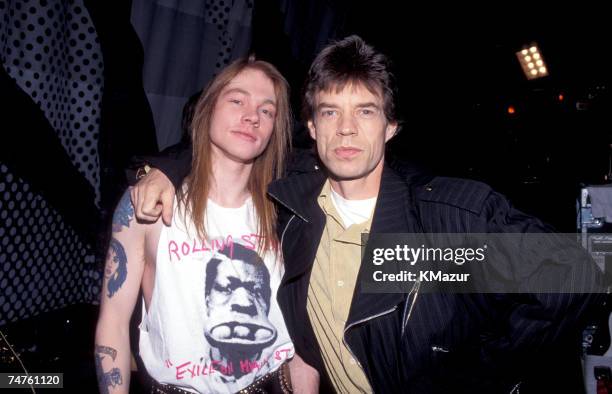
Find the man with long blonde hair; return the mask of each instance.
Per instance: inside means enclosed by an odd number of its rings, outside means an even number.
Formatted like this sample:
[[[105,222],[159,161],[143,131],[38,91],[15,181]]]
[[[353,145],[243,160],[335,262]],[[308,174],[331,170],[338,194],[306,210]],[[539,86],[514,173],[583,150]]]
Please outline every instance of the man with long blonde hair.
[[[126,269],[120,283],[104,280],[99,319],[97,324],[95,353],[99,385],[101,393],[127,393],[129,389],[130,365],[129,321],[141,288],[144,299],[139,348],[144,365],[154,381],[154,393],[213,392],[228,393],[269,384],[287,386],[284,364],[295,353],[276,300],[276,294],[283,272],[275,229],[276,215],[273,204],[266,196],[266,186],[283,171],[283,164],[290,142],[290,114],[287,83],[280,73],[269,63],[250,58],[236,61],[224,69],[206,88],[196,104],[191,125],[193,146],[192,170],[179,190],[175,214],[170,227],[163,226],[160,219],[147,223],[134,220],[134,210],[127,192],[121,200],[113,218],[112,249],[107,258],[109,269],[118,264]]]

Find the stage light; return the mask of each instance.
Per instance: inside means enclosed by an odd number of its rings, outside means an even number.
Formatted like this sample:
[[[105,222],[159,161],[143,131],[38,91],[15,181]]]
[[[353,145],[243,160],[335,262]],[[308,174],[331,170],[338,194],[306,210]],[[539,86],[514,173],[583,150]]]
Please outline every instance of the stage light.
[[[548,70],[545,64],[541,53],[537,45],[533,44],[530,46],[524,48],[516,53],[517,57],[525,75],[530,80],[540,78],[548,75]]]

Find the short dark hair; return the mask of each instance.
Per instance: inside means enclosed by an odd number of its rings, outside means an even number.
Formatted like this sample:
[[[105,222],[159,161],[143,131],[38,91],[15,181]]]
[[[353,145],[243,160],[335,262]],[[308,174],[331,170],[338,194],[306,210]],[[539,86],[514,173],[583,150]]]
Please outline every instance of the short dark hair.
[[[302,107],[302,120],[306,122],[313,119],[316,93],[323,91],[328,91],[335,88],[338,93],[348,84],[361,83],[371,92],[377,95],[382,92],[384,103],[384,113],[389,122],[397,121],[395,98],[395,84],[394,77],[390,69],[390,61],[386,56],[369,45],[357,35],[352,35],[328,45],[319,53],[313,62],[308,73],[304,88]]]

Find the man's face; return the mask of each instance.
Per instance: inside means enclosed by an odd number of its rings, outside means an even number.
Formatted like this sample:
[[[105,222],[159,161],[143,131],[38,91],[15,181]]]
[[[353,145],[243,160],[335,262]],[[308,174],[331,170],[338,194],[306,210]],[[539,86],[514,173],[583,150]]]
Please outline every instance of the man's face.
[[[267,315],[270,307],[270,300],[265,296],[267,287],[268,295],[270,284],[265,281],[265,266],[246,263],[240,260],[223,259],[217,267],[217,272],[212,289],[206,298],[208,313],[205,330],[207,339],[215,346],[221,348],[227,348],[239,346],[253,347],[259,349],[269,345],[276,337],[276,331],[268,319]]]
[[[247,68],[234,77],[230,82],[221,92],[215,105],[211,123],[210,135],[212,146],[213,155],[219,158],[228,158],[234,162],[249,164],[264,151],[268,144],[273,130],[276,113],[276,96],[273,82],[262,72],[258,70]]]
[[[338,93],[334,87],[329,91],[319,91],[315,97],[314,118],[307,123],[312,138],[316,140],[317,150],[320,158],[335,180],[341,181],[364,178],[376,168],[383,165],[385,143],[394,135],[397,124],[388,122],[384,113],[382,93],[374,94],[367,89],[363,84],[348,84]]]

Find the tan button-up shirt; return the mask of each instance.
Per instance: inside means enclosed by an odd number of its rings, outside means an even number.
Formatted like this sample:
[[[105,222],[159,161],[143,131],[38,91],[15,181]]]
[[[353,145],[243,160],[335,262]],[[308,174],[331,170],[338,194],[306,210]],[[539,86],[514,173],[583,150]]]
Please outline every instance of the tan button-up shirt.
[[[336,390],[341,393],[372,392],[364,372],[343,342],[343,335],[352,299],[361,260],[361,233],[369,231],[372,219],[362,223],[352,225],[345,229],[342,221],[332,201],[330,184],[327,180],[317,200],[326,216],[326,223],[316,256],[310,280],[307,302],[308,314],[321,349],[326,369]]]

